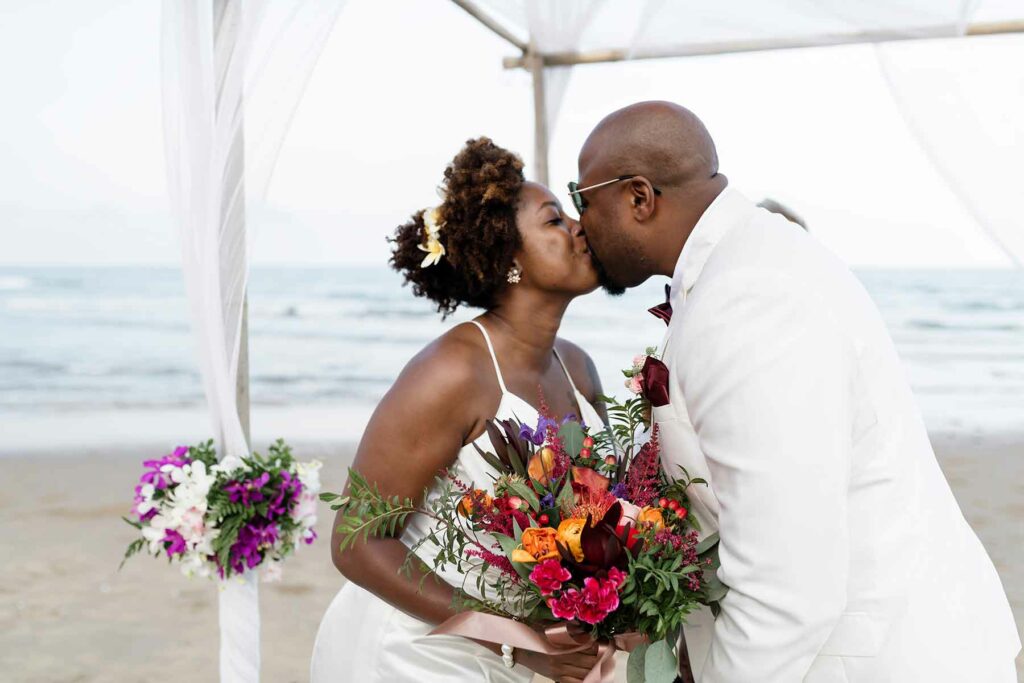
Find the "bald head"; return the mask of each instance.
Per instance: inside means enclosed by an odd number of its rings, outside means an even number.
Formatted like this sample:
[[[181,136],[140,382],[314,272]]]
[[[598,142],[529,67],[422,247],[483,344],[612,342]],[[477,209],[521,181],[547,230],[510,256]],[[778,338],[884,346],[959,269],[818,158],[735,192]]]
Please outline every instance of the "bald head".
[[[636,173],[648,176],[653,182],[677,187],[714,178],[718,172],[718,158],[714,143],[706,128],[699,118],[686,108],[670,102],[652,101],[633,104],[614,112],[603,119],[589,136],[580,154],[579,164],[589,177],[591,169],[598,174],[612,175]]]
[[[574,190],[574,200],[580,208],[580,221],[602,284],[609,293],[619,293],[644,281],[654,274],[672,275],[683,245],[704,212],[729,182],[718,170],[718,158],[714,143],[700,119],[686,108],[670,102],[652,101],[634,104],[612,113],[601,121],[587,139],[579,157],[578,190]]]

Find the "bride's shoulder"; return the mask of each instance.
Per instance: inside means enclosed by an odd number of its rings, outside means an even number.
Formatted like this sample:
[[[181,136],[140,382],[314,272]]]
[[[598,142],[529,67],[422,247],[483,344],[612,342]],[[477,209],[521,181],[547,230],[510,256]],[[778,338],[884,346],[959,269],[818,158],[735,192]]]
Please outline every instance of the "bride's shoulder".
[[[459,325],[449,330],[429,343],[409,360],[396,382],[396,386],[400,385],[411,388],[426,388],[443,394],[460,395],[471,392],[478,386],[488,370],[493,374],[489,354],[479,333],[474,336],[466,325]]]
[[[557,351],[578,389],[586,398],[592,402],[603,392],[596,366],[588,353],[580,346],[566,339],[559,337],[555,343]]]

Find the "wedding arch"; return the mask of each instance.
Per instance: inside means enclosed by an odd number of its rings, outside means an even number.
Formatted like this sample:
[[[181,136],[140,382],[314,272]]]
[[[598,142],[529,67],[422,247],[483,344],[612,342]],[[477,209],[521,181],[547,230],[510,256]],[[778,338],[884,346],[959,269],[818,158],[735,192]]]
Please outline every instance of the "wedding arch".
[[[519,51],[505,60],[504,68],[526,68],[532,75],[535,121],[534,178],[547,183],[548,145],[573,68],[580,65],[635,59],[667,58],[875,42],[882,71],[910,131],[978,224],[1018,267],[1024,262],[1024,221],[1014,183],[1024,175],[1024,72],[1005,74],[1018,115],[989,117],[971,96],[972,74],[930,73],[926,65],[907,60],[889,46],[897,41],[1024,32],[1024,21],[976,22],[977,0],[865,0],[853,4],[844,0],[735,0],[698,6],[659,0],[451,0]],[[206,402],[221,456],[249,454],[247,282],[251,237],[246,222],[247,211],[263,198],[285,133],[315,64],[346,0],[164,0],[162,24],[163,111],[169,194],[180,238],[183,270]],[[220,593],[220,679],[226,683],[258,681],[260,664],[258,589],[253,573],[245,580],[226,582]]]

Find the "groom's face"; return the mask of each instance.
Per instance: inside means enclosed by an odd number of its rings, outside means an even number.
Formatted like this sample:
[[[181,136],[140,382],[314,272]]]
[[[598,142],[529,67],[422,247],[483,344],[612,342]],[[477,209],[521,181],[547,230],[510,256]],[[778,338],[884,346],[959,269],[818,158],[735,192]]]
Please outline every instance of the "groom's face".
[[[638,274],[637,264],[643,261],[642,246],[634,236],[635,230],[631,231],[629,200],[622,183],[614,183],[582,193],[583,209],[579,217],[601,287],[612,296],[620,295],[629,287],[635,286],[647,279],[647,275]],[[579,187],[585,187],[616,177],[613,172],[608,178],[600,176],[600,172],[586,172],[581,157]]]

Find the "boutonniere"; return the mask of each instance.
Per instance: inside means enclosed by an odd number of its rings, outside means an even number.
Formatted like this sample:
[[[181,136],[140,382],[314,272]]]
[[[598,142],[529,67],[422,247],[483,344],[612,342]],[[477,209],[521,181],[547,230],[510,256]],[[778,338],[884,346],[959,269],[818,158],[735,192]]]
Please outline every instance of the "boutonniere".
[[[667,366],[657,357],[657,347],[648,347],[644,354],[634,357],[632,368],[622,371],[627,378],[625,384],[628,389],[635,394],[643,396],[652,406],[657,407],[669,404],[669,389],[668,385],[669,373]]]

